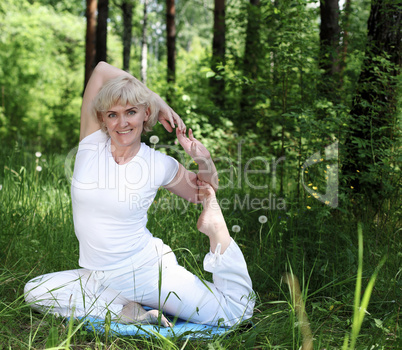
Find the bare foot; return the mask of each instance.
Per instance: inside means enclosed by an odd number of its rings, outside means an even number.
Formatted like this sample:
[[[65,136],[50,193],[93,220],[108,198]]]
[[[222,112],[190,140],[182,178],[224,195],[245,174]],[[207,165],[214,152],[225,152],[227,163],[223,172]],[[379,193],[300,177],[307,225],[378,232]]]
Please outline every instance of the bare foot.
[[[203,206],[203,210],[197,222],[197,227],[199,231],[205,234],[210,238],[211,250],[215,251],[216,246],[219,242],[221,245],[221,253],[223,253],[229,245],[231,240],[230,235],[228,230],[220,207],[215,195],[215,191],[213,190],[212,186],[207,183],[198,180],[197,183],[199,187],[199,199],[202,200]]]
[[[159,324],[159,314],[158,310],[152,310],[146,311],[139,303],[135,302],[131,302],[124,306],[121,312],[117,321],[124,324],[130,324],[134,323],[145,324]],[[167,327],[172,327],[172,324],[168,321],[164,315],[161,315],[161,319],[160,321],[162,326]]]

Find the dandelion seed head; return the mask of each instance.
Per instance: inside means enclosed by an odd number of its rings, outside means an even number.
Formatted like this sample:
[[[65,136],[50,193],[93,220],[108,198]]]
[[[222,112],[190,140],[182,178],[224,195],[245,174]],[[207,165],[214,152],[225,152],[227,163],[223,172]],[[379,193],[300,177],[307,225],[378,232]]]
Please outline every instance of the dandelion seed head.
[[[155,135],[154,135],[149,138],[151,139],[149,139],[152,144],[157,144],[159,141],[159,137]]]
[[[38,152],[35,153],[35,155],[38,159],[39,158],[42,156],[42,153],[38,151]]]
[[[232,227],[232,231],[235,232],[235,233],[240,232],[241,229],[239,225],[233,225]]]
[[[40,172],[41,170],[42,172],[42,167],[38,165],[36,168],[36,171]]]
[[[0,185],[0,190],[2,190],[2,186],[3,187],[1,183]]]
[[[265,215],[261,215],[260,217],[259,215],[258,221],[262,224],[266,223],[267,221],[267,217]]]

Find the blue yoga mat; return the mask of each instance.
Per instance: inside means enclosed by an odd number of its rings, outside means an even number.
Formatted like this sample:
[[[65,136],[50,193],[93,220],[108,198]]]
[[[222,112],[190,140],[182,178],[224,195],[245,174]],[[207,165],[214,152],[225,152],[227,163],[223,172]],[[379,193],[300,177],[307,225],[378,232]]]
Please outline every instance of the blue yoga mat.
[[[177,319],[173,327],[165,327],[156,325],[124,324],[111,321],[108,335],[110,335],[152,337],[158,337],[160,336],[168,338],[172,337],[201,339],[204,338],[212,338],[213,336],[220,335],[228,331],[231,328],[197,324],[186,321],[185,320]],[[94,331],[106,334],[105,327],[105,321],[100,319],[90,317],[86,317],[81,319],[84,323],[85,330]]]

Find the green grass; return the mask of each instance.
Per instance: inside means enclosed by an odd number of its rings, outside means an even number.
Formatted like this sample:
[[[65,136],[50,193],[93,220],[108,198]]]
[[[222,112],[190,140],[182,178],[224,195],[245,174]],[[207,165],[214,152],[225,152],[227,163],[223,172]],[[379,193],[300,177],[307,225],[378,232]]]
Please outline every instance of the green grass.
[[[244,252],[257,296],[253,327],[236,330],[229,335],[207,340],[190,340],[157,338],[147,339],[124,337],[108,337],[85,330],[79,321],[69,322],[63,319],[34,312],[23,301],[23,287],[29,279],[40,274],[78,267],[78,244],[74,234],[71,212],[69,183],[64,172],[65,155],[43,155],[38,159],[34,153],[15,148],[3,148],[0,155],[0,246],[0,349],[240,349],[299,349],[302,343],[294,307],[288,288],[281,280],[282,273],[291,271],[299,278],[302,294],[314,339],[314,349],[340,349],[344,348],[369,349],[396,349],[401,346],[400,324],[400,310],[402,297],[401,260],[402,242],[397,217],[387,218],[387,224],[369,217],[361,223],[363,239],[359,240],[357,219],[345,210],[330,210],[318,201],[296,202],[291,195],[286,197],[287,210],[267,210],[241,207],[235,202],[246,197],[265,197],[267,193],[251,190],[245,186],[220,190],[217,198],[229,201],[224,213],[228,226],[239,225],[242,231],[232,234]],[[190,270],[209,278],[209,274],[202,271],[202,260],[208,249],[208,240],[195,226],[201,207],[175,200],[169,192],[160,190],[156,199],[155,210],[150,211],[148,227],[154,235],[161,238],[175,250],[180,263]],[[258,220],[259,215],[266,215],[268,220],[262,225]],[[221,184],[227,183],[229,176],[221,175]],[[386,260],[381,269],[377,268],[385,256]],[[35,169],[39,165],[43,168],[40,172]],[[376,275],[375,283],[370,277]]]

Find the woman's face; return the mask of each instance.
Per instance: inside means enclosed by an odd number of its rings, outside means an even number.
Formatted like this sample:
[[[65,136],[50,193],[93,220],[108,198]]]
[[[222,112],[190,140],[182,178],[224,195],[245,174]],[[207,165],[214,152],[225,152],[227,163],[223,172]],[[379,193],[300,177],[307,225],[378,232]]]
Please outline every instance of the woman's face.
[[[103,112],[102,118],[105,125],[114,145],[118,147],[124,147],[141,144],[141,134],[143,130],[144,123],[148,120],[150,113],[149,109],[146,109],[144,105],[132,105],[128,104],[126,105],[117,105],[110,107],[108,111]]]

